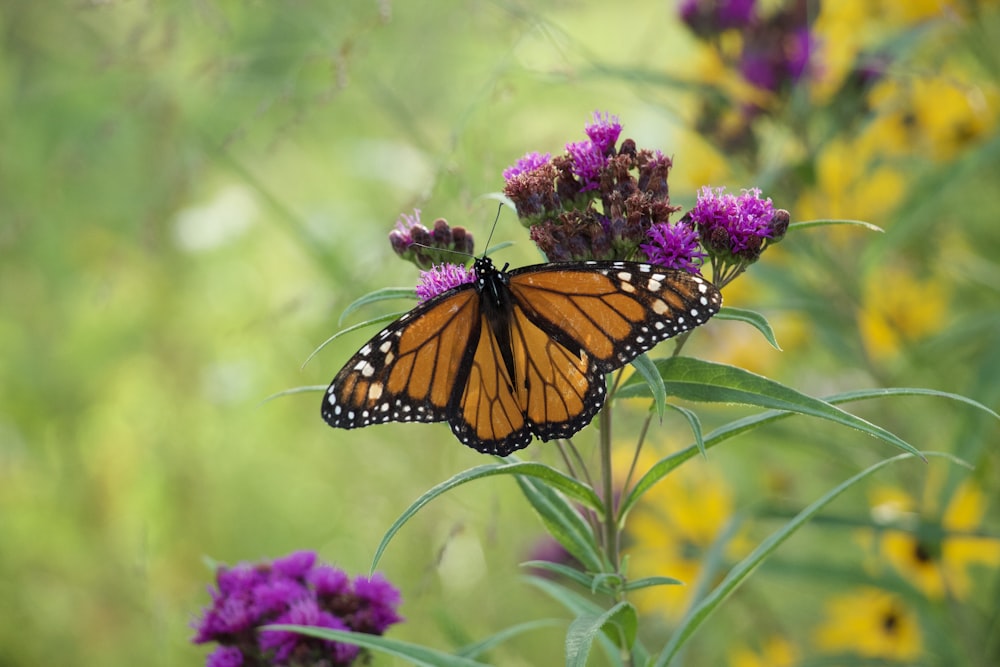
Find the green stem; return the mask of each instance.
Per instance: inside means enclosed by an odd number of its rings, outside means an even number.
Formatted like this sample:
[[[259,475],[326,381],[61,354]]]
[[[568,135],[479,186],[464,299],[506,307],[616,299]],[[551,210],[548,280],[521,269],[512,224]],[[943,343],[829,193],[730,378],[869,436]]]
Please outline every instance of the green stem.
[[[603,538],[607,559],[614,573],[619,572],[619,546],[614,497],[614,484],[612,462],[612,412],[610,403],[605,403],[601,411],[600,429],[600,442],[603,495],[605,509],[603,521]]]
[[[607,401],[601,411],[600,430],[600,446],[604,505],[603,532],[603,539],[606,556],[613,573],[620,575],[620,547],[616,506],[614,491],[614,480],[612,462],[612,413],[611,402]],[[632,667],[633,663],[631,652],[627,645],[624,633],[618,632],[619,653],[621,662],[624,667]],[[616,595],[617,601],[625,599],[625,591],[621,591]]]

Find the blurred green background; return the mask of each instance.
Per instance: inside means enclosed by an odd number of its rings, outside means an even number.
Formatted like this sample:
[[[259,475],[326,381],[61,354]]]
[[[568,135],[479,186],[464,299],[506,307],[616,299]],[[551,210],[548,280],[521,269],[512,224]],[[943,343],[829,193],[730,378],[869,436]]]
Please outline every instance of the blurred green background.
[[[414,284],[417,272],[394,258],[385,236],[400,213],[421,207],[426,223],[439,216],[471,229],[481,248],[492,227],[502,170],[528,150],[560,152],[598,109],[621,115],[625,136],[674,156],[672,194],[688,206],[700,185],[759,186],[793,217],[865,217],[889,233],[815,231],[784,242],[726,301],[772,317],[784,354],[734,323],[722,323],[691,348],[702,358],[741,364],[814,394],[871,386],[927,386],[963,394],[1000,408],[998,165],[995,128],[997,60],[987,47],[996,24],[984,21],[970,40],[960,20],[950,34],[962,74],[934,51],[908,63],[908,50],[931,30],[900,17],[894,37],[903,81],[946,71],[963,91],[975,85],[986,110],[945,155],[875,155],[855,141],[872,127],[832,113],[831,102],[802,96],[786,101],[752,159],[740,160],[695,131],[702,83],[717,84],[696,39],[677,21],[674,3],[524,2],[81,1],[44,3],[0,2],[0,560],[0,665],[200,665],[206,650],[188,644],[190,620],[208,600],[206,557],[226,562],[262,559],[305,548],[354,573],[365,572],[382,533],[406,506],[431,485],[487,459],[455,442],[445,426],[392,425],[347,432],[330,430],[319,417],[319,393],[263,400],[290,387],[325,384],[371,331],[345,336],[300,368],[317,345],[337,330],[340,310],[374,288]],[[564,613],[528,586],[510,582],[542,531],[512,482],[504,479],[467,486],[426,508],[392,543],[380,567],[403,591],[405,623],[391,632],[399,638],[450,648],[519,621]],[[721,471],[740,471],[751,460],[760,474],[731,479],[734,503],[752,513],[766,497],[797,509],[865,464],[891,453],[852,433],[790,422],[709,457]],[[863,405],[859,411],[922,448],[952,451],[966,458],[996,509],[997,425],[951,403],[910,399]],[[560,663],[563,629],[554,627],[519,639],[492,659],[505,666]],[[529,264],[538,257],[512,214],[502,213],[493,242],[516,241],[501,260]],[[941,462],[908,466],[897,481],[913,489],[931,472],[958,484],[953,469]],[[682,422],[667,422],[664,448],[688,443]],[[788,603],[818,617],[819,594]],[[710,425],[744,413],[715,407],[705,413]],[[720,617],[719,628],[744,627],[737,598],[733,618]],[[833,539],[820,528],[797,544],[807,555],[814,540]],[[865,513],[865,494],[859,491],[842,506]],[[555,462],[552,452],[535,445],[525,455]],[[929,137],[915,105],[908,126]],[[879,181],[870,174],[889,164],[898,178]],[[824,116],[820,130],[790,122]],[[997,593],[995,570],[982,590]],[[589,452],[592,435],[577,438]]]

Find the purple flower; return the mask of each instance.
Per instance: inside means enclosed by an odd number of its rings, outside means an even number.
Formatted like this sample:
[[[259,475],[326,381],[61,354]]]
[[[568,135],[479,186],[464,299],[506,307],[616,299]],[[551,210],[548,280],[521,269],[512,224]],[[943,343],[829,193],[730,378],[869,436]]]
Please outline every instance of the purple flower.
[[[381,634],[390,626],[402,620],[396,610],[400,601],[400,593],[379,574],[369,578],[360,577],[352,583],[347,574],[326,564],[317,563],[314,551],[300,551],[267,563],[254,565],[243,563],[231,568],[219,567],[216,576],[217,590],[210,590],[212,602],[195,625],[194,643],[218,642],[219,647],[207,657],[207,667],[318,665],[330,667],[346,667],[364,653],[352,645],[316,639],[291,631],[261,630],[262,626],[279,623]]]
[[[438,266],[432,266],[429,270],[421,272],[420,281],[416,288],[418,300],[422,303],[446,291],[463,284],[475,282],[476,278],[474,270],[461,265],[445,263]]]
[[[615,150],[615,145],[622,129],[617,116],[609,115],[606,111],[603,115],[596,110],[593,115],[594,123],[585,126],[585,132],[597,150],[604,156],[613,155]]]
[[[433,229],[429,230],[420,222],[420,209],[414,209],[413,215],[402,214],[396,224],[396,228],[390,232],[389,239],[394,251],[402,258],[412,262],[422,269],[428,269],[434,264],[454,259],[455,254],[472,255],[474,248],[473,236],[460,226],[450,227],[444,219],[438,218],[433,225]]]
[[[811,56],[815,49],[814,41],[807,26],[794,31],[790,39],[786,55],[787,59],[786,66],[788,74],[793,81],[797,81],[809,73],[809,69]]]
[[[706,253],[701,250],[698,232],[686,217],[676,223],[661,223],[653,226],[648,230],[649,243],[639,246],[652,263],[669,268],[682,270],[697,275]]]
[[[314,654],[316,658],[333,655],[336,665],[349,665],[359,653],[358,647],[305,636],[294,632],[279,630],[263,630],[259,637],[259,646],[265,654],[273,653],[274,664],[284,664],[294,657],[296,665],[305,661],[300,658]],[[324,628],[347,631],[351,629],[344,621],[321,609],[314,600],[304,599],[292,604],[287,611],[275,620],[275,624],[285,624]]]
[[[253,590],[252,595],[253,601],[252,610],[256,619],[268,618],[279,614],[294,602],[309,595],[308,589],[297,581],[289,579],[274,579],[266,583],[256,586]]]
[[[299,551],[274,560],[272,564],[272,571],[279,576],[295,579],[302,579],[314,566],[316,559],[316,553],[311,551]]]
[[[344,572],[328,565],[320,565],[312,570],[307,577],[309,583],[318,596],[333,596],[345,594],[349,591],[349,576]]]
[[[758,259],[765,240],[774,236],[771,221],[775,214],[771,199],[761,200],[759,188],[745,189],[739,197],[724,193],[724,188],[713,189],[705,185],[700,192],[695,206],[688,215],[697,227],[703,242],[711,255],[727,256],[750,263]]]
[[[244,656],[240,649],[234,646],[220,646],[208,656],[206,663],[206,667],[241,667],[244,662]]]
[[[369,578],[359,576],[353,581],[354,594],[362,603],[361,609],[354,615],[354,626],[360,631],[376,634],[382,634],[386,628],[393,624],[398,623],[401,619],[395,611],[400,601],[400,593],[380,574],[376,573]]]
[[[600,183],[600,176],[601,170],[605,163],[605,156],[602,150],[591,140],[568,143],[566,149],[572,161],[572,173],[580,182],[579,192],[584,192],[597,189]]]
[[[530,172],[550,162],[551,158],[550,153],[541,154],[537,152],[528,152],[512,166],[504,170],[502,174],[506,182],[510,181],[516,176]]]

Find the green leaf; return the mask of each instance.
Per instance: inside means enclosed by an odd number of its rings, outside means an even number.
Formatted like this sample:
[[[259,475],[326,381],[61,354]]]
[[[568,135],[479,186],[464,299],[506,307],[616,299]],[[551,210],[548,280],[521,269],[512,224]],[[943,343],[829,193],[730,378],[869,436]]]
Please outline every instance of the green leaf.
[[[694,412],[680,406],[674,405],[668,406],[686,418],[689,424],[697,446],[703,457],[707,457],[707,452],[702,433],[701,424],[700,420]]]
[[[520,563],[521,567],[529,568],[551,572],[559,575],[571,581],[592,592],[599,592],[603,594],[610,594],[614,592],[611,589],[598,583],[598,578],[591,574],[584,572],[577,568],[560,563],[542,560],[531,560]]]
[[[341,314],[338,320],[338,326],[342,325],[349,315],[364,306],[374,303],[387,300],[405,299],[416,300],[417,298],[416,292],[414,287],[387,287],[375,291],[361,297],[347,306]]]
[[[534,462],[520,462],[509,456],[507,462],[482,465],[459,473],[422,494],[392,525],[384,536],[375,553],[371,567],[372,573],[389,543],[402,526],[424,506],[432,500],[453,488],[474,480],[497,475],[515,475],[520,480],[523,476],[536,477],[582,503],[603,513],[603,504],[590,487],[549,466]]]
[[[527,576],[527,581],[547,594],[568,609],[573,615],[578,617],[583,615],[596,616],[603,614],[604,610],[591,599],[583,596],[554,581],[536,576]],[[616,644],[609,640],[607,636],[602,633],[597,638],[611,661],[616,664],[621,664],[619,652]],[[646,665],[649,660],[648,652],[640,641],[635,641],[632,647],[633,661],[635,665]]]
[[[929,396],[948,399],[968,404],[981,410],[1000,420],[1000,415],[978,402],[960,395],[936,390],[919,388],[881,388],[877,389],[851,391],[826,397],[825,401],[831,404],[839,404],[875,398],[902,396]],[[634,486],[623,500],[619,512],[619,522],[623,522],[627,514],[644,493],[675,468],[698,453],[695,444],[662,459],[652,466]],[[704,445],[706,450],[736,436],[774,422],[792,417],[794,413],[782,410],[769,410],[758,414],[732,421],[717,428],[704,437]]]
[[[666,585],[684,585],[684,582],[671,577],[659,576],[653,576],[638,579],[627,582],[623,589],[626,591],[632,591],[655,586]]]
[[[656,366],[645,352],[634,359],[631,364],[646,382],[653,398],[653,406],[656,410],[658,417],[662,421],[666,399],[666,391],[662,377],[660,375]]]
[[[518,476],[517,481],[523,493],[541,519],[550,535],[555,539],[588,570],[594,572],[602,572],[608,569],[598,546],[592,529],[572,503],[550,486],[539,480],[524,476]]]
[[[719,319],[743,322],[749,324],[761,332],[767,341],[776,349],[782,351],[776,340],[773,330],[766,318],[761,314],[755,311],[730,307],[723,307],[715,317]]]
[[[664,667],[669,664],[680,649],[713,612],[742,584],[757,567],[785,541],[802,527],[817,513],[845,491],[889,464],[914,457],[907,452],[876,463],[841,483],[797,514],[794,518],[759,544],[751,553],[734,566],[718,586],[695,606],[681,621],[655,663],[655,667]]]
[[[398,311],[400,312],[391,313],[374,318],[351,326],[340,330],[321,343],[318,347],[311,352],[300,368],[304,368],[321,350],[338,337],[362,328],[368,327],[372,325],[394,320],[407,311]]]
[[[542,619],[523,623],[507,628],[480,641],[467,645],[456,651],[457,655],[469,658],[475,658],[508,640],[518,635],[541,628],[565,625],[565,621],[558,619]]]
[[[669,394],[693,401],[735,403],[782,410],[825,419],[856,429],[919,457],[919,450],[887,430],[842,410],[823,400],[811,397],[772,380],[736,367],[685,357],[675,357],[656,361]],[[645,385],[630,378],[618,391],[619,396],[645,396]]]
[[[822,219],[818,220],[804,221],[789,224],[789,231],[827,226],[858,226],[870,231],[884,233],[884,230],[876,225],[865,221],[849,219]]]
[[[273,630],[282,630],[322,639],[355,645],[404,659],[410,663],[422,667],[489,667],[487,663],[478,662],[472,659],[443,652],[420,645],[375,635],[307,626],[287,625],[267,625],[264,629]]]
[[[616,643],[621,634],[628,648],[634,642],[638,623],[635,608],[627,602],[621,601],[601,615],[582,615],[575,619],[571,624],[566,636],[566,667],[585,667],[594,638],[602,631]]]

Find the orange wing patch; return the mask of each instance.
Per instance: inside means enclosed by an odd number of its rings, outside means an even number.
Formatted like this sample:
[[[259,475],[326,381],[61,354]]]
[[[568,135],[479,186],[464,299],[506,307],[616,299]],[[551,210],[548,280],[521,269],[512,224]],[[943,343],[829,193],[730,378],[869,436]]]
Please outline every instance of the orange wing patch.
[[[441,421],[447,418],[447,408],[460,368],[462,355],[454,352],[465,348],[479,323],[479,296],[471,286],[468,290],[460,292],[443,301],[415,309],[386,328],[365,345],[345,366],[330,385],[323,406],[322,416],[332,425],[343,428],[355,428],[388,421]]]

